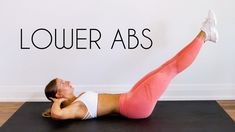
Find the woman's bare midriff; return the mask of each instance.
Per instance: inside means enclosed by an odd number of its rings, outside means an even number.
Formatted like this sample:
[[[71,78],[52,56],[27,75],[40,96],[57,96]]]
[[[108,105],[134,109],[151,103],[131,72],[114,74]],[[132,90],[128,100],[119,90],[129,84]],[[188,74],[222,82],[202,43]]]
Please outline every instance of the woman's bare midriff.
[[[121,94],[111,94],[101,93],[99,94],[98,95],[98,105],[97,116],[101,116],[106,115],[112,113],[119,113],[119,99]]]

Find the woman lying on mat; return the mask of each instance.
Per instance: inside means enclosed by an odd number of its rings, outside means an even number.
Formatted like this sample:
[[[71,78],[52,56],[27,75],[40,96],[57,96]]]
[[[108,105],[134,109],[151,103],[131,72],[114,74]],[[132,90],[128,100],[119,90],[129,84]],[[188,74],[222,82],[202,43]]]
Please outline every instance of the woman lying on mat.
[[[163,93],[166,89],[171,80],[178,74],[190,66],[197,56],[201,48],[205,42],[209,41],[216,42],[218,39],[218,35],[216,27],[216,21],[215,14],[211,11],[209,11],[207,18],[203,23],[201,29],[198,35],[194,38],[192,42],[190,43],[172,58],[159,67],[155,69],[147,74],[140,80],[136,83],[130,91],[126,93],[114,94],[96,93],[91,91],[80,93],[78,96],[74,95],[74,90],[69,81],[65,81],[61,79],[57,78],[49,82],[45,89],[45,94],[47,98],[53,102],[53,103],[50,109],[42,114],[45,117],[51,117],[58,120],[71,119],[80,119],[82,120],[94,118],[108,114],[113,113],[118,113],[128,118],[137,119],[146,118],[150,116],[158,100]]]

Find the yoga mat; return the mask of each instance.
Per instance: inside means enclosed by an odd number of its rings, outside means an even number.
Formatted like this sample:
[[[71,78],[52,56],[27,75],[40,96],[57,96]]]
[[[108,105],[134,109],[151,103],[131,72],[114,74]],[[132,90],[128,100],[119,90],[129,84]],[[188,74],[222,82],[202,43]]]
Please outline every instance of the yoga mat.
[[[126,131],[137,132],[143,131],[148,132],[235,132],[235,123],[228,115],[219,105],[216,101],[159,101],[150,117],[145,119],[129,119],[118,114],[113,114],[100,117],[94,119],[84,120],[71,120],[57,121],[50,119],[41,117],[41,113],[49,107],[51,103],[43,102],[27,102],[22,105],[13,115],[3,125],[0,130],[2,132],[12,132],[16,131],[23,132],[54,132],[52,131],[61,132],[122,132]]]

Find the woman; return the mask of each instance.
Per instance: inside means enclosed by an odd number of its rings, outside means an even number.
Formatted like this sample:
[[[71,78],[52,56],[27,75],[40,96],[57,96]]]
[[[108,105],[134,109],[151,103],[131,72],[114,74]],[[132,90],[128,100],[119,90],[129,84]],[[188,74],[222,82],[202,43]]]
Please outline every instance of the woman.
[[[218,39],[218,33],[216,27],[216,19],[214,13],[211,11],[209,11],[207,18],[202,25],[201,30],[194,40],[184,48],[172,58],[158,68],[145,75],[142,79],[138,81],[130,91],[126,93],[116,94],[106,94],[104,93],[100,94],[90,91],[81,93],[77,96],[73,94],[73,89],[69,81],[66,81],[58,78],[54,79],[46,86],[45,91],[46,96],[49,100],[53,101],[52,107],[48,111],[43,113],[43,116],[48,116],[54,119],[62,120],[67,119],[80,119],[85,120],[112,113],[119,113],[124,116],[128,118],[137,119],[146,118],[150,116],[158,100],[163,93],[167,87],[170,81],[178,74],[192,64],[199,52],[203,44],[208,41],[216,42]]]

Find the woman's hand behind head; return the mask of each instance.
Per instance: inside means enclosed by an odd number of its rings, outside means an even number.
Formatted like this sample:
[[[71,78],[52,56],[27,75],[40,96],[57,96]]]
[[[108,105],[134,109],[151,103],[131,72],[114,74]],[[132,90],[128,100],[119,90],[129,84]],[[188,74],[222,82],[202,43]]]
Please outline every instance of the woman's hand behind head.
[[[50,97],[50,98],[53,102],[57,102],[61,103],[69,99],[63,98],[54,98]]]

